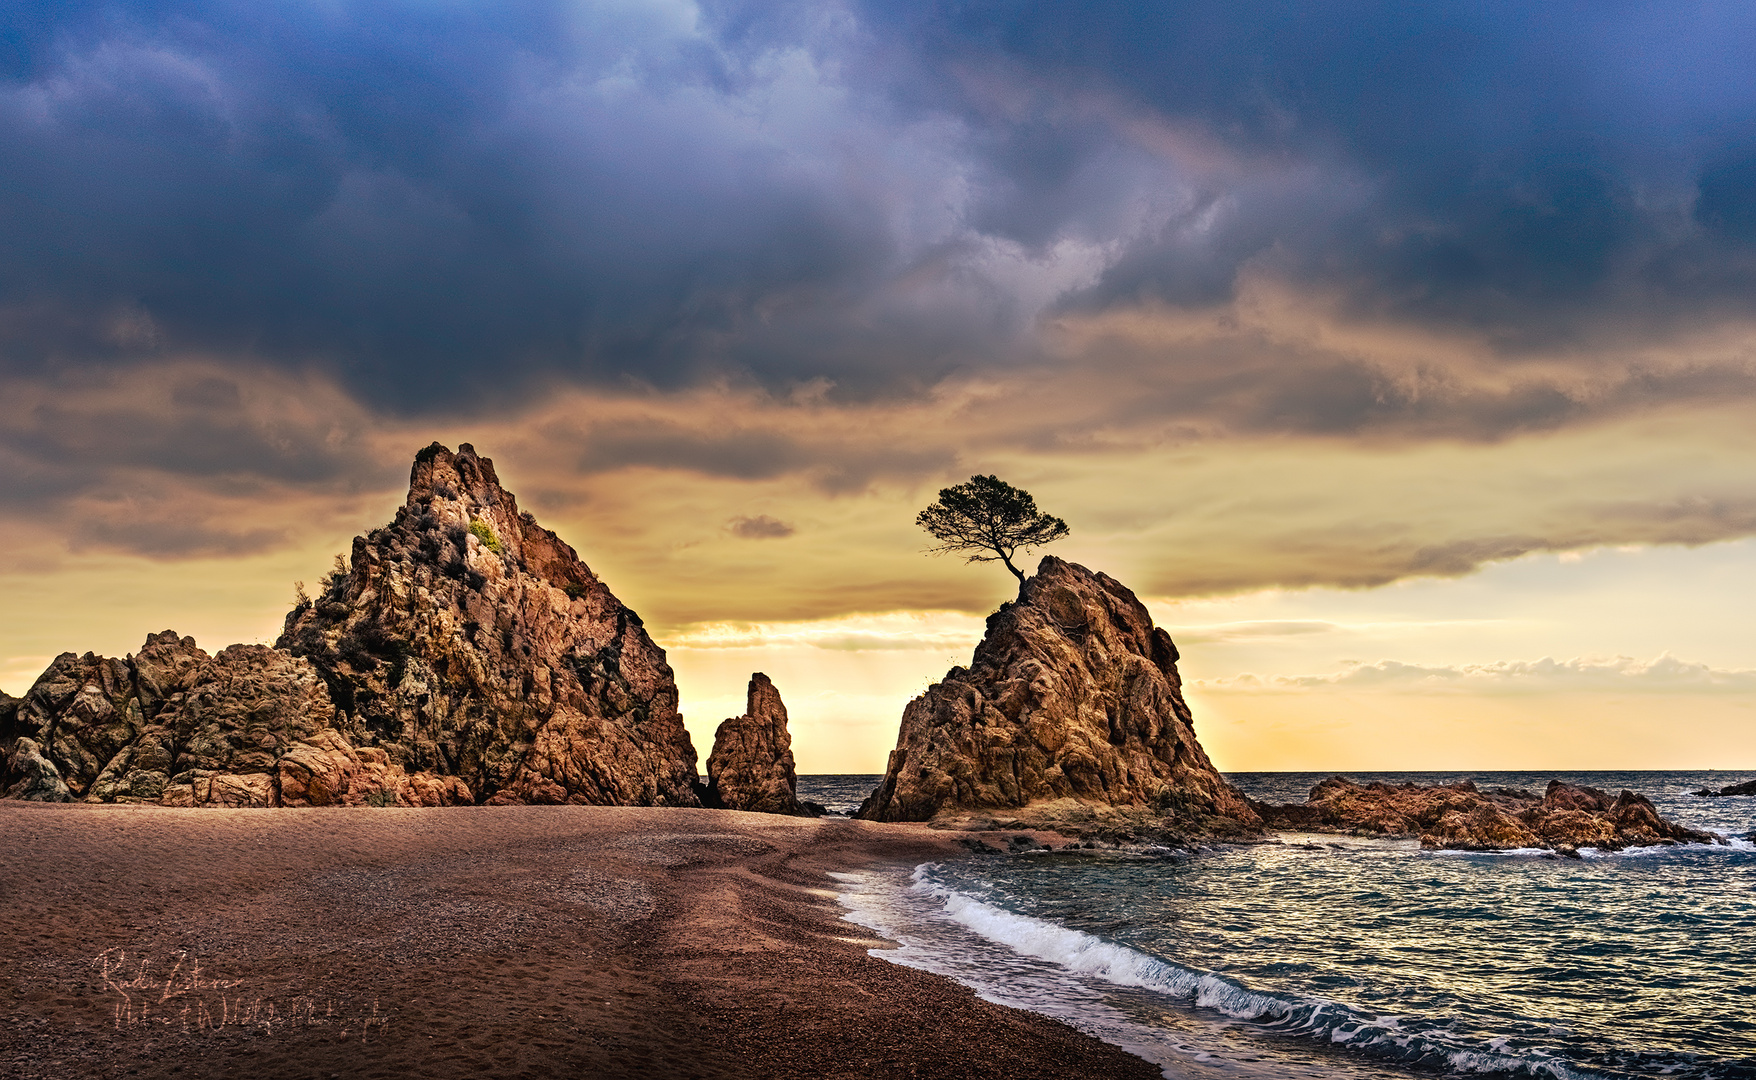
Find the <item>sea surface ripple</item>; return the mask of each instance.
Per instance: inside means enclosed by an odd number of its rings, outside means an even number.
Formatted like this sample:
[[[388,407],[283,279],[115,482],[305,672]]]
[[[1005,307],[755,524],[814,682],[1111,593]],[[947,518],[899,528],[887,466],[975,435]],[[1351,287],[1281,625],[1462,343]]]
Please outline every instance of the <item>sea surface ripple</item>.
[[[959,978],[993,1001],[1052,1014],[1161,1064],[1169,1075],[1377,1078],[1451,1074],[1598,1078],[1666,1076],[1690,1080],[1756,1080],[1756,844],[1664,847],[1564,859],[1545,853],[1474,854],[1422,851],[1414,842],[1281,833],[1278,843],[1182,852],[1105,852],[983,857],[843,877],[847,917],[901,944],[874,955]],[[1541,790],[1550,778],[1646,793],[1666,817],[1736,838],[1756,829],[1756,797],[1696,798],[1688,792],[1748,780],[1749,774],[1710,772],[1576,773],[1469,773],[1479,784]],[[1230,774],[1241,790],[1267,802],[1299,802],[1324,774]],[[1465,774],[1371,773],[1357,780],[1448,782]],[[877,777],[837,777],[840,787],[875,786]]]

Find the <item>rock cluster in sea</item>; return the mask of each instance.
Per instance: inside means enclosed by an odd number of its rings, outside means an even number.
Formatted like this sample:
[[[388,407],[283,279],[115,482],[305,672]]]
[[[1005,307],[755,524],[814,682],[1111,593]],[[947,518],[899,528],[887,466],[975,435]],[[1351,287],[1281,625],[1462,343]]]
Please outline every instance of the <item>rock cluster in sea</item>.
[[[1756,795],[1756,779],[1746,782],[1729,785],[1716,789],[1702,789],[1692,793],[1699,797],[1714,797],[1749,796]]]
[[[747,688],[747,708],[743,715],[725,720],[718,728],[707,766],[708,779],[705,803],[711,807],[791,815],[806,815],[810,813],[796,796],[797,783],[786,709],[776,688],[766,674],[753,673]]]
[[[1013,824],[1116,839],[1254,833],[1260,824],[1246,799],[1218,774],[1196,738],[1191,713],[1182,696],[1176,647],[1131,591],[1107,575],[1048,556],[1018,594],[987,619],[987,631],[968,668],[956,667],[907,706],[883,782],[856,815],[878,821],[923,821],[999,811]]]
[[[354,541],[351,559],[290,613],[276,646],[234,645],[212,657],[171,631],[151,636],[138,654],[121,659],[63,653],[22,699],[0,699],[0,793],[17,798],[230,806],[495,803],[698,805],[696,755],[678,712],[673,673],[636,614],[618,601],[567,545],[524,512],[498,481],[491,462],[465,443],[455,453],[436,443],[417,454],[407,499],[390,524]]]
[[[1305,805],[1251,804],[1270,828],[1380,836],[1418,837],[1425,849],[1498,850],[1546,848],[1567,853],[1585,847],[1605,850],[1678,843],[1717,843],[1720,838],[1664,820],[1645,796],[1626,790],[1614,797],[1599,789],[1552,780],[1543,795],[1507,788],[1480,789],[1470,780],[1444,785],[1359,783],[1337,775],[1314,786]]]

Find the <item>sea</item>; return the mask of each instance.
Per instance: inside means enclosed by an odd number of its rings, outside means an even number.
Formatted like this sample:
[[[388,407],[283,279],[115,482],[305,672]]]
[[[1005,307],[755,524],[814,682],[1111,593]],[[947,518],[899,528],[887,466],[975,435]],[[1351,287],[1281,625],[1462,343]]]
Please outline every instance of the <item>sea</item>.
[[[1169,1078],[1400,1078],[1433,1076],[1756,1080],[1756,843],[1756,797],[1696,797],[1692,792],[1756,779],[1749,771],[1587,772],[1355,773],[1360,781],[1447,783],[1460,779],[1541,792],[1550,779],[1646,794],[1665,817],[1727,837],[1729,843],[1583,852],[1579,860],[1532,850],[1489,854],[1423,851],[1416,842],[1280,832],[1271,843],[1196,848],[997,854],[839,875],[846,918],[897,944],[872,955],[957,979],[987,1000],[1056,1017],[1158,1064]],[[1325,773],[1232,773],[1227,779],[1258,801],[1300,804]],[[877,786],[881,776],[800,776],[799,795],[846,814]]]

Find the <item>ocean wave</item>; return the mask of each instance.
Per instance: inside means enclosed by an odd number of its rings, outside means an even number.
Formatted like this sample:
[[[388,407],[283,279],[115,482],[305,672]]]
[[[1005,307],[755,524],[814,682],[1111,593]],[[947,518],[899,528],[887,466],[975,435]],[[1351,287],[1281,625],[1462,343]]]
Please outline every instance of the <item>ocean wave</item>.
[[[1689,852],[1698,852],[1726,854],[1756,850],[1756,846],[1749,839],[1738,837],[1726,837],[1718,843],[1698,843],[1633,846],[1614,851],[1585,847],[1578,849],[1582,858],[1592,859],[1615,858],[1633,858],[1672,855]]]
[[[1404,1017],[1370,1014],[1336,1001],[1259,990],[1215,972],[1190,968],[1061,924],[1007,910],[951,886],[937,877],[938,864],[928,863],[915,868],[908,889],[932,903],[924,910],[1023,956],[1053,965],[1075,980],[1091,980],[1166,996],[1185,1006],[1214,1011],[1269,1032],[1317,1039],[1380,1059],[1461,1073],[1543,1077],[1553,1080],[1590,1080],[1599,1074],[1535,1049],[1512,1048],[1501,1038],[1485,1044],[1461,1045],[1444,1031],[1409,1024]],[[895,916],[873,918],[882,901],[868,894],[863,901],[849,897],[843,903],[855,910],[855,921],[892,936],[908,936]],[[875,949],[873,955],[949,973],[917,956],[892,956]],[[1135,1052],[1150,1030],[1124,1040],[1112,1038]],[[988,989],[966,974],[957,976],[980,990]],[[846,885],[864,880],[854,875],[837,875]],[[1001,982],[1007,974],[997,970],[988,977]]]

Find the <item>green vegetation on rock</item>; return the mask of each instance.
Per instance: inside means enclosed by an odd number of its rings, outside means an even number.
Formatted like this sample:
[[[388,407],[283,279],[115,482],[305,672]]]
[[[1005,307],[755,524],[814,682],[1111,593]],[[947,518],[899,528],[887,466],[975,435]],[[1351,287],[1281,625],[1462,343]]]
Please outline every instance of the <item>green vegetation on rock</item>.
[[[479,518],[473,518],[468,529],[487,549],[496,554],[501,554],[503,549],[499,539],[491,526],[485,521]]]

